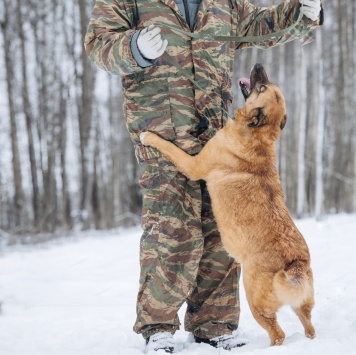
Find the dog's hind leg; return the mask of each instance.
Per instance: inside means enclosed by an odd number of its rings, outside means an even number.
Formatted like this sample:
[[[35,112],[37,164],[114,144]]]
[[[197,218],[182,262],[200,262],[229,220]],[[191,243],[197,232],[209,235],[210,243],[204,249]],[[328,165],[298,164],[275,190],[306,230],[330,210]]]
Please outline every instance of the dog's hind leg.
[[[314,305],[314,300],[311,298],[305,301],[301,306],[297,308],[293,308],[294,312],[296,313],[300,320],[304,328],[306,337],[311,338],[311,339],[315,338],[315,330],[311,322],[311,311]]]
[[[273,346],[278,345],[282,345],[285,338],[285,334],[281,328],[277,321],[276,313],[266,309],[262,307],[257,308],[257,307],[250,306],[251,311],[254,317],[259,324],[268,332],[270,339],[270,345]]]
[[[244,277],[244,283],[247,299],[252,313],[257,322],[268,332],[270,339],[270,345],[273,346],[282,344],[285,338],[285,334],[281,328],[277,321],[276,313],[281,305],[276,296],[272,292],[271,294],[272,285],[268,285],[271,283],[271,276],[269,275],[264,276],[260,274],[257,278],[255,274],[249,275],[245,268]]]
[[[311,312],[314,306],[314,297],[313,278],[313,274],[311,269],[309,269],[306,274],[306,279],[304,285],[303,285],[305,290],[306,296],[298,306],[298,304],[292,305],[293,310],[297,315],[301,322],[304,328],[306,337],[313,339],[315,336],[315,330],[311,322]]]

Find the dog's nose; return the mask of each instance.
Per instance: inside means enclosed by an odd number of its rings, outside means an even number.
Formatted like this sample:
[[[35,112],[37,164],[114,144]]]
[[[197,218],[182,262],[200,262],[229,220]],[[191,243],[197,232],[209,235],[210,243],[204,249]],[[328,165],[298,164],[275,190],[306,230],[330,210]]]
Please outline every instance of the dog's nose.
[[[256,63],[253,68],[253,69],[258,70],[259,70],[263,69],[264,71],[264,68],[262,64],[260,63]]]
[[[264,68],[262,64],[260,63],[256,63],[253,68],[251,72],[250,83],[251,81],[251,90],[254,88],[257,83],[262,84],[268,84],[270,83],[268,77]]]

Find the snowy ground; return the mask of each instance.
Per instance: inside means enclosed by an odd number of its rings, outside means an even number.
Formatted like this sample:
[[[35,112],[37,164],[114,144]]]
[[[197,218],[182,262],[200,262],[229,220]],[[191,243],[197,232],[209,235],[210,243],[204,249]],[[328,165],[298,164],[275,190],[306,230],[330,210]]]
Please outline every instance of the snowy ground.
[[[17,247],[8,249],[0,257],[0,355],[142,355],[144,344],[142,337],[133,333],[132,326],[135,319],[135,301],[138,284],[138,252],[140,229],[133,229],[128,231],[79,234],[72,237],[34,247]],[[215,349],[205,344],[186,344],[187,333],[182,329],[175,334],[180,354],[195,355],[240,354],[266,354],[341,355],[356,354],[356,215],[330,216],[320,223],[310,219],[296,222],[310,246],[315,279],[316,305],[312,315],[318,338],[311,340],[304,337],[301,324],[289,308],[283,308],[278,315],[280,323],[287,336],[283,346],[270,348],[267,334],[253,319],[248,308],[243,291],[241,289],[241,312],[240,329],[241,335],[251,341],[247,346],[229,351]],[[180,313],[182,320],[184,312],[183,308]]]

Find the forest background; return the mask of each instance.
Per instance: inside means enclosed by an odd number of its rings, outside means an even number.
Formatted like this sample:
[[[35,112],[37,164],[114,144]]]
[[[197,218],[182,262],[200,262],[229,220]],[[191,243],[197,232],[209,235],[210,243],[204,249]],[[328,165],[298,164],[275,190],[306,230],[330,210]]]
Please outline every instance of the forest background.
[[[78,229],[108,229],[136,224],[140,221],[141,198],[138,183],[138,167],[125,125],[120,77],[108,74],[96,68],[84,53],[83,42],[94,0],[0,0],[0,238],[16,235],[16,241],[27,235],[52,235]],[[278,83],[286,97],[288,121],[278,144],[278,166],[287,204],[294,217],[314,216],[319,219],[325,214],[356,211],[356,121],[354,117],[356,106],[356,1],[324,0],[325,24],[314,33],[315,41],[303,47],[296,41],[267,50],[245,49],[236,53],[233,83],[234,102],[232,110],[244,104],[235,79],[248,75],[253,63],[260,62],[264,64],[272,82]],[[269,6],[281,2],[271,0],[249,1],[255,5]]]

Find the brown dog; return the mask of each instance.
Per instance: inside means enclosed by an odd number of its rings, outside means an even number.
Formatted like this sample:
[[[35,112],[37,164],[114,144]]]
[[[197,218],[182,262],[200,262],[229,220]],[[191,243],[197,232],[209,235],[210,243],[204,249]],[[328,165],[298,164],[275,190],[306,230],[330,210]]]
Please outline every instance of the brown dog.
[[[213,210],[221,235],[224,246],[230,255],[238,262],[242,264],[244,285],[248,302],[252,313],[257,322],[268,332],[272,345],[279,345],[283,343],[285,335],[277,322],[276,313],[281,306],[290,304],[302,323],[307,337],[315,338],[315,331],[311,321],[311,313],[314,303],[313,279],[308,248],[303,237],[295,225],[284,202],[284,197],[276,167],[275,143],[286,122],[286,111],[284,98],[277,86],[270,83],[264,69],[260,64],[256,64],[252,71],[250,80],[241,78],[240,85],[246,100],[245,106],[235,112],[236,120],[231,120],[209,141],[198,155],[190,156],[173,144],[150,132],[141,133],[141,143],[157,148],[187,176],[193,180],[205,179],[212,201]]]

